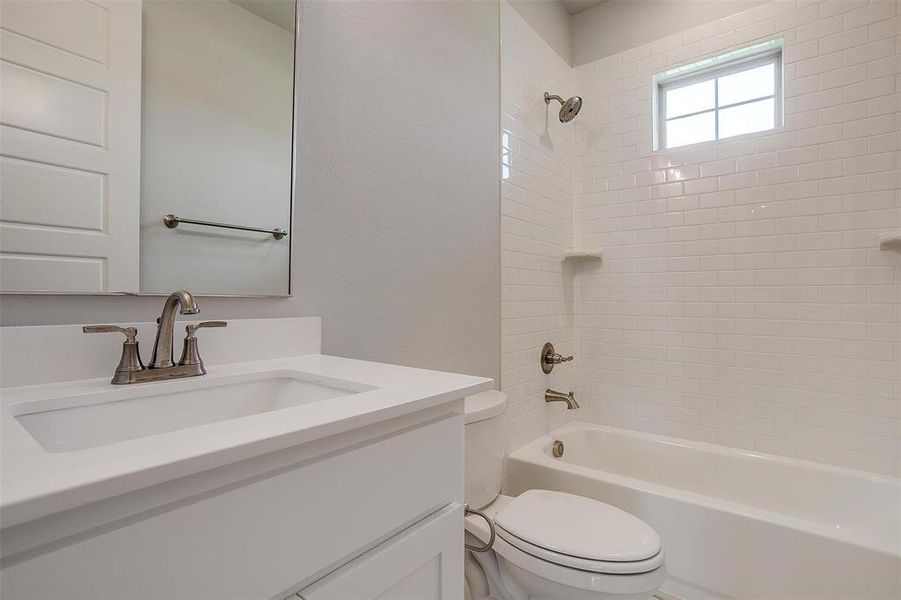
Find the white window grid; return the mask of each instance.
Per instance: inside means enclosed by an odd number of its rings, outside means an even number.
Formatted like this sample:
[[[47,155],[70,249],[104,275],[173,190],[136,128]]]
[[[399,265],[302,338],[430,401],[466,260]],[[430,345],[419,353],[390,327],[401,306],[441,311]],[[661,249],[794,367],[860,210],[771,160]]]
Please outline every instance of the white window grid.
[[[705,143],[721,139],[719,133],[719,114],[721,110],[769,99],[774,99],[774,129],[782,126],[783,105],[782,82],[782,54],[780,49],[765,53],[736,60],[714,67],[660,81],[657,86],[658,124],[657,131],[660,150],[667,150],[666,131],[667,122],[708,113],[714,113],[715,129],[715,136],[712,140],[696,143]],[[718,79],[727,75],[752,69],[769,64],[774,64],[774,94],[764,95],[743,101],[724,105],[719,104]],[[686,86],[710,80],[714,80],[714,104],[713,108],[703,110],[666,119],[666,92]]]

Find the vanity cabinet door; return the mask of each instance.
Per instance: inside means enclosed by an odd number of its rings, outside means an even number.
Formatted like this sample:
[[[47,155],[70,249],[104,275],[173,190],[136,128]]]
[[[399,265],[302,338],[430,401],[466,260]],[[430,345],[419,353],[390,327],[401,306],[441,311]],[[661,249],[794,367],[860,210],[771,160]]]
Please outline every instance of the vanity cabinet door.
[[[463,597],[463,518],[461,505],[453,504],[393,537],[299,592],[300,600],[421,600],[458,599]]]

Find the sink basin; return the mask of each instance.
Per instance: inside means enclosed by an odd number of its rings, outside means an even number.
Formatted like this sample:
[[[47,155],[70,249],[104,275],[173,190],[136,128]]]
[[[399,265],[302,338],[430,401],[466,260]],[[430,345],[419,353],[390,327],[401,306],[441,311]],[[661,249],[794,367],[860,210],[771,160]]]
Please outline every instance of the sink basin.
[[[214,378],[208,376],[167,382],[112,387],[102,393],[82,394],[61,394],[57,397],[14,404],[9,407],[10,412],[41,446],[49,452],[66,452],[85,449],[158,434],[347,396],[376,388],[365,384],[320,377],[298,371],[278,370],[251,374]]]

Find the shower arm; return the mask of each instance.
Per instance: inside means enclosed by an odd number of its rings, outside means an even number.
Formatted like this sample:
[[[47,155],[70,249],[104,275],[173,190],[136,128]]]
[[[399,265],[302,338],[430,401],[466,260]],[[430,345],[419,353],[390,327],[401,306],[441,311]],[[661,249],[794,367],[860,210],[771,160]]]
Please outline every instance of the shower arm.
[[[551,100],[557,100],[562,105],[564,104],[564,100],[560,96],[556,95],[552,95],[547,92],[544,93],[544,98],[546,105],[550,103]]]

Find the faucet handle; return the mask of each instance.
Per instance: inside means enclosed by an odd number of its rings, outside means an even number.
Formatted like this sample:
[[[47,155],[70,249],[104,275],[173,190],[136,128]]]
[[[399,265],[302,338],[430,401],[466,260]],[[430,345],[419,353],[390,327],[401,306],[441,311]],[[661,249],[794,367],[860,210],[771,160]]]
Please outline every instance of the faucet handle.
[[[121,327],[114,325],[91,325],[82,327],[84,333],[122,333],[127,337],[123,345],[119,363],[111,382],[113,384],[126,384],[135,382],[135,374],[144,369],[144,365],[140,357],[137,339],[137,327]]]
[[[194,338],[197,329],[209,327],[212,328],[227,327],[227,321],[206,321],[195,324],[190,324],[186,326],[187,338]]]
[[[88,325],[83,327],[83,333],[114,333],[118,332],[124,334],[126,337],[126,343],[136,343],[137,328],[133,327],[125,327],[125,328],[114,325]]]
[[[186,326],[186,336],[184,339],[183,353],[178,363],[179,366],[184,366],[195,367],[200,374],[206,373],[203,363],[199,353],[197,339],[195,334],[198,329],[208,327],[212,328],[227,327],[227,321],[206,321],[195,324],[190,324]]]

